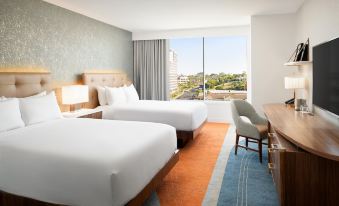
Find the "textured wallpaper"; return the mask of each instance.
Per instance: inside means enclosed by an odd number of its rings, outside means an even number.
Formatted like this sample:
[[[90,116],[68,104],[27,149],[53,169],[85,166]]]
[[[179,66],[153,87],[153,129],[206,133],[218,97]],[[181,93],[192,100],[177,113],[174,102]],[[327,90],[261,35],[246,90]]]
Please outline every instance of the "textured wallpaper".
[[[132,52],[132,33],[106,24],[51,4],[38,0],[0,0],[0,68],[12,67],[41,68],[45,68],[51,72],[55,80],[68,82],[77,80],[82,72],[86,70],[123,70],[132,78],[133,63]]]

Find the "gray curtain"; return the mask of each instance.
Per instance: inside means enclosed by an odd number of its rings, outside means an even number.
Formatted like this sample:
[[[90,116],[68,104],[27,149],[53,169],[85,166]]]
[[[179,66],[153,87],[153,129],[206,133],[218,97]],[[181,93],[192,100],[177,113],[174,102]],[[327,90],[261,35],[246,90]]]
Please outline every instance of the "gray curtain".
[[[134,65],[134,84],[139,94],[141,99],[154,100],[168,100],[168,73],[167,75],[168,67],[167,61],[168,57],[168,44],[167,40],[139,40],[137,41],[133,41]]]

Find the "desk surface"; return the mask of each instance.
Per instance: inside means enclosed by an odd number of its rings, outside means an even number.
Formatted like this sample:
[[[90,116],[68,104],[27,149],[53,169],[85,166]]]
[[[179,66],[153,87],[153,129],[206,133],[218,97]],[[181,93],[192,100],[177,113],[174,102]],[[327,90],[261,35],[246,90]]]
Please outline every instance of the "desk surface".
[[[317,115],[312,116],[308,114],[304,114],[300,112],[297,112],[292,108],[287,107],[283,104],[268,104],[264,106],[264,110],[265,114],[274,130],[288,140],[299,147],[313,154],[321,156],[325,158],[334,160],[339,162],[339,126],[336,126],[328,122],[319,116]]]

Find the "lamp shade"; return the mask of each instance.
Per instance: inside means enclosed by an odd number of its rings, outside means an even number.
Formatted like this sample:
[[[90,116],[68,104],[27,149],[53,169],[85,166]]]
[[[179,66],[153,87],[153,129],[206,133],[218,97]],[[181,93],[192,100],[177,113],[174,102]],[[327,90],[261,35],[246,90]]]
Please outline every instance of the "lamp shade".
[[[301,89],[305,88],[305,78],[303,77],[285,77],[285,89]]]
[[[87,85],[72,85],[70,86],[66,86],[62,87],[62,104],[66,104],[70,105],[75,104],[89,102],[88,87]]]

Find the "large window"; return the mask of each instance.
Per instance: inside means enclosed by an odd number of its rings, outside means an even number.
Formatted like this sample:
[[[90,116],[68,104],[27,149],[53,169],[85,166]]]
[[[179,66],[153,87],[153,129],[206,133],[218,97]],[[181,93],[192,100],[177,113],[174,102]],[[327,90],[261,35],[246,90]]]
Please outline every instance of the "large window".
[[[212,100],[247,99],[247,78],[246,74],[247,68],[247,39],[243,36],[238,36],[234,37],[218,37],[198,38],[170,39],[170,69],[169,74],[171,99]]]
[[[170,55],[169,60],[170,64],[170,68],[169,72],[170,76],[170,87],[171,99],[204,99],[203,80],[204,82],[203,69],[203,38],[189,38],[187,39],[178,39],[170,40]]]

